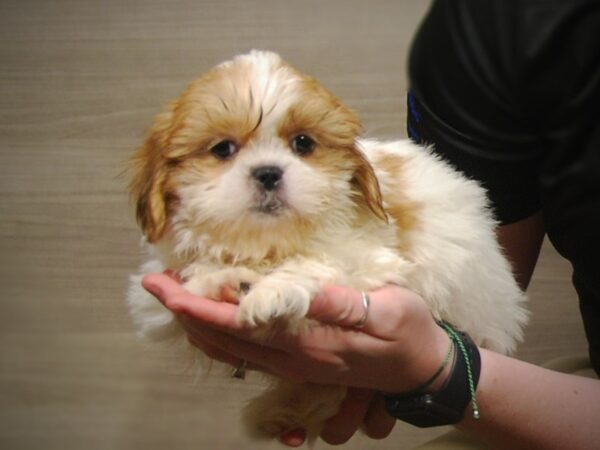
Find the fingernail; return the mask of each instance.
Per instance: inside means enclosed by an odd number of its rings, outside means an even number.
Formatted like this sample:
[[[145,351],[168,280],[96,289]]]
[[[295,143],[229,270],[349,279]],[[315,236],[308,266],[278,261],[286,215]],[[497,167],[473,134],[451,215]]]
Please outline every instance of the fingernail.
[[[306,430],[301,428],[297,428],[299,429],[292,430],[285,433],[281,436],[279,440],[284,444],[291,447],[298,447],[302,445],[306,439]]]
[[[171,269],[166,269],[163,273],[168,276],[172,279],[180,283],[182,282],[182,278],[180,277],[178,273]]]

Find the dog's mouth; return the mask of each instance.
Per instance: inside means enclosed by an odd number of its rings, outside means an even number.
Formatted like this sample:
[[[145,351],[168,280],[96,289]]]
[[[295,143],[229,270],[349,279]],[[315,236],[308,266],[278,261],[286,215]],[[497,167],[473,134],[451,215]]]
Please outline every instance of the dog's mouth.
[[[261,192],[258,197],[256,203],[252,209],[255,212],[266,215],[273,216],[278,216],[282,214],[288,207],[287,203],[275,192]]]

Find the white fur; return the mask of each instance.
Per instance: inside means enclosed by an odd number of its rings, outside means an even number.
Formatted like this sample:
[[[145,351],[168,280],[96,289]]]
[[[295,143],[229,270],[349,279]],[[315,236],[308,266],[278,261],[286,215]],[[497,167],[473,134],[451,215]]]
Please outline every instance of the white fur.
[[[399,236],[396,223],[372,219],[359,226],[353,225],[358,214],[352,199],[351,173],[339,173],[334,178],[325,170],[311,166],[290,152],[287,143],[273,134],[273,129],[291,104],[298,100],[294,90],[297,75],[281,68],[279,58],[272,53],[254,52],[228,63],[250,62],[255,71],[247,75],[264,110],[270,110],[257,137],[226,172],[213,179],[201,179],[183,174],[179,184],[180,205],[171,220],[169,237],[156,245],[161,258],[143,265],[139,274],[160,270],[175,261],[185,261],[179,269],[188,289],[199,295],[216,296],[223,283],[238,288],[242,282],[252,286],[246,296],[241,293],[239,319],[254,327],[284,317],[293,333],[302,325],[311,299],[323,285],[334,283],[368,291],[389,283],[401,284],[421,294],[435,315],[468,332],[478,344],[503,353],[511,353],[522,336],[521,330],[528,316],[522,304],[525,300],[495,239],[495,223],[488,208],[485,193],[478,184],[465,178],[427,150],[407,141],[385,142],[362,140],[359,145],[377,173],[385,205],[401,192],[405,199],[417,205],[416,226]],[[274,435],[288,429],[305,426],[316,432],[322,422],[336,412],[344,393],[343,389],[278,381],[250,407],[245,415],[250,428]],[[128,300],[131,312],[140,331],[144,336],[163,338],[183,333],[170,313],[140,287],[140,275],[132,276]],[[252,167],[272,163],[284,169],[284,184],[278,198],[286,206],[278,217],[256,214],[257,192],[248,175]],[[290,227],[284,235],[274,235],[273,230],[284,221],[297,217],[308,218],[315,232],[305,235]],[[232,229],[234,236],[220,242],[204,230],[207,222]],[[401,159],[402,173],[390,173],[382,162],[387,158]],[[274,266],[265,257],[273,246],[281,249],[285,257]],[[235,240],[235,231],[254,230],[257,237],[251,241]],[[300,248],[293,254],[285,254],[289,248]],[[404,255],[398,248],[407,248]]]

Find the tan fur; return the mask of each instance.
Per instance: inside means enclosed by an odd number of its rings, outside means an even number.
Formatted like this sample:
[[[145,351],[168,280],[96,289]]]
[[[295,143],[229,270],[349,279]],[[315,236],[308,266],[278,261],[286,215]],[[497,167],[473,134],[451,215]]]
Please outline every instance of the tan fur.
[[[417,202],[411,200],[404,195],[407,189],[406,183],[402,176],[398,175],[405,172],[404,164],[404,160],[397,155],[389,154],[382,154],[372,163],[386,173],[390,180],[390,190],[396,194],[386,198],[385,210],[393,219],[398,230],[399,246],[400,251],[404,254],[409,254],[409,240],[405,238],[408,233],[419,226],[418,219],[420,212],[421,205]]]
[[[163,235],[168,216],[167,203],[168,198],[173,203],[177,201],[174,195],[169,196],[168,176],[170,171],[170,164],[167,154],[172,124],[172,112],[168,111],[157,116],[148,137],[143,145],[139,148],[131,159],[130,169],[131,175],[130,190],[131,196],[136,204],[136,213],[139,224],[150,242],[154,242],[160,239]]]

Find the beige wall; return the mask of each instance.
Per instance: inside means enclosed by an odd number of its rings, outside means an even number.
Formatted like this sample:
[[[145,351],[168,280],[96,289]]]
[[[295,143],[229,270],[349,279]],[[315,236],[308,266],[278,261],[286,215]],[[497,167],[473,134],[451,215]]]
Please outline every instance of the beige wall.
[[[123,301],[127,276],[139,263],[138,234],[121,175],[124,160],[140,141],[153,115],[193,78],[217,62],[255,47],[277,50],[293,64],[314,75],[360,113],[370,136],[404,137],[405,58],[411,36],[428,3],[420,0],[388,1],[335,0],[331,1],[237,0],[137,1],[121,0],[1,0],[0,15],[0,449],[249,449],[266,447],[246,443],[238,427],[237,412],[242,401],[254,392],[257,383],[212,379],[196,383],[166,351],[143,346],[134,335]],[[535,317],[520,355],[531,361],[541,361],[563,351],[584,351],[568,267],[547,248],[532,288]],[[405,449],[428,438],[433,433],[399,425],[390,439],[375,443],[358,436],[346,448]],[[547,292],[553,301],[542,303]]]

